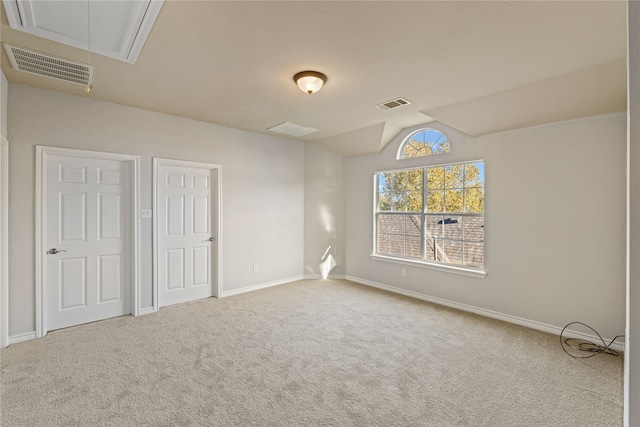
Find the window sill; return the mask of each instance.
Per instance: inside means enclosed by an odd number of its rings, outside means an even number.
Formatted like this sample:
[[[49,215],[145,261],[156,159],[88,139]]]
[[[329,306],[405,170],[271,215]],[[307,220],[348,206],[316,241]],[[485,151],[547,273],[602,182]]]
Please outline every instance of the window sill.
[[[450,273],[472,277],[481,278],[485,278],[487,273],[484,271],[461,267],[441,264],[431,263],[423,261],[406,259],[380,255],[372,254],[371,259],[378,261],[388,262],[430,269],[433,270]]]

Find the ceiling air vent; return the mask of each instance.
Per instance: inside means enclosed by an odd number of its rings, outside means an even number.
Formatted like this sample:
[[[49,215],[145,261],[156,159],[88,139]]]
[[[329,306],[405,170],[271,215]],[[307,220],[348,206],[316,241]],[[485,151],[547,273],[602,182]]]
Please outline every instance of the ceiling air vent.
[[[319,130],[314,128],[301,126],[294,123],[288,122],[286,121],[277,125],[267,129],[269,131],[297,137],[301,137],[305,135],[319,131]]]
[[[375,106],[377,108],[383,110],[387,110],[399,107],[406,105],[411,104],[411,102],[403,98],[396,98],[396,99],[389,101],[383,103]]]
[[[95,67],[42,53],[24,48],[3,43],[12,65],[14,69],[21,71],[65,81],[85,86],[90,86],[93,82]]]

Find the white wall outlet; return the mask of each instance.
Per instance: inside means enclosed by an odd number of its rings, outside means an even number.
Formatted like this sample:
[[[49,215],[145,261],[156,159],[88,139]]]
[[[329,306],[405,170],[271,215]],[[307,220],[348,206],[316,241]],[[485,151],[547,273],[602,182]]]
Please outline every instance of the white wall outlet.
[[[140,209],[140,218],[143,219],[148,219],[152,218],[152,209]]]
[[[402,269],[401,272],[401,276],[403,277],[407,277],[407,271],[406,269]]]
[[[254,265],[253,268],[253,273],[258,273],[259,269],[258,265]]]

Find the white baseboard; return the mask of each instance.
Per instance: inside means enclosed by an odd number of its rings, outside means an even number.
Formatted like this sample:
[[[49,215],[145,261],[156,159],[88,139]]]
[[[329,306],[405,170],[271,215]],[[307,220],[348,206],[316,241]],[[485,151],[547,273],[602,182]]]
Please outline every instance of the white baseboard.
[[[9,337],[9,345],[31,340],[35,339],[37,338],[35,330],[34,332],[30,332],[16,335],[12,336]]]
[[[469,312],[515,324],[550,333],[559,336],[564,328],[535,321],[478,307],[427,295],[420,293],[351,276],[346,276],[344,279],[357,283],[426,301],[464,311]],[[584,339],[596,343],[601,342],[597,336],[582,333],[566,329],[563,336],[567,337]],[[612,350],[625,351],[625,343],[620,341],[615,341],[611,346]],[[611,339],[604,338],[607,344]]]
[[[312,280],[325,279],[321,274],[305,274],[304,277],[305,280]],[[346,279],[346,275],[329,275],[326,279],[333,279],[337,280],[342,279],[342,280]]]
[[[240,294],[254,291],[271,287],[289,283],[305,279],[303,275],[301,275],[265,283],[261,284],[253,285],[241,288],[227,291],[222,291],[219,296],[219,298],[222,298]]]

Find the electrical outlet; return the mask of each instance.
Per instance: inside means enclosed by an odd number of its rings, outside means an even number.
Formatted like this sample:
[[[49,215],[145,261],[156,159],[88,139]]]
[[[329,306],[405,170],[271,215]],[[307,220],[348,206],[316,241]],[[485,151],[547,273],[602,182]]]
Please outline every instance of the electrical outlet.
[[[401,276],[403,277],[407,277],[407,271],[406,269],[402,269],[401,272]]]
[[[253,268],[253,273],[258,273],[259,269],[258,265],[254,265]]]

